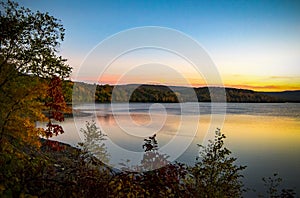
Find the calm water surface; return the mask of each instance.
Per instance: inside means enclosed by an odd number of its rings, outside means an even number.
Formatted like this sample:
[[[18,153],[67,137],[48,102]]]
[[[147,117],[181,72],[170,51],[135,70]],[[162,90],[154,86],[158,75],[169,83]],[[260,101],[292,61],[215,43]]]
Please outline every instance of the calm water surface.
[[[161,104],[135,103],[127,107],[126,104],[115,104],[113,109],[110,104],[84,104],[72,107],[91,114],[90,116],[80,117],[76,117],[74,125],[74,119],[68,119],[62,124],[66,132],[55,139],[75,145],[81,140],[82,136],[79,130],[83,126],[87,120],[95,119],[98,125],[104,133],[108,135],[108,149],[111,154],[111,164],[116,165],[123,160],[130,159],[133,164],[140,162],[143,150],[142,146],[144,138],[152,134],[156,133],[160,148],[167,148],[161,150],[177,160],[192,165],[199,151],[196,143],[205,144],[206,140],[212,137],[217,126],[227,136],[226,140],[226,146],[233,152],[233,156],[238,157],[238,164],[247,165],[247,169],[243,172],[245,176],[244,181],[247,187],[262,190],[263,184],[260,178],[270,176],[276,172],[284,179],[284,182],[287,186],[295,188],[299,196],[300,192],[300,157],[300,104],[294,103],[267,104],[243,103],[214,104],[215,109],[212,114],[212,108],[210,103]],[[249,193],[245,196],[250,196],[257,195],[257,193]],[[131,155],[122,151],[128,151],[135,154]]]

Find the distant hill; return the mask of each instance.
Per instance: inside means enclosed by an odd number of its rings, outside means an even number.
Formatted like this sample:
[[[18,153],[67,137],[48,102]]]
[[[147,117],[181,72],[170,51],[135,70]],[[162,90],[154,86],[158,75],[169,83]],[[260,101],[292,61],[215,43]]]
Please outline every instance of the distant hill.
[[[92,99],[96,102],[111,102],[112,99],[115,102],[165,102],[169,103],[186,102],[211,102],[210,96],[214,95],[214,101],[221,102],[233,102],[256,103],[286,102],[300,102],[300,91],[269,92],[258,92],[251,90],[231,88],[225,88],[226,98],[222,97],[221,92],[223,88],[219,87],[206,87],[192,88],[176,86],[152,85],[120,85],[116,86],[106,85],[99,85],[83,83],[78,83],[76,89],[76,90],[80,92],[79,97],[74,99],[78,102],[87,102],[84,96],[91,95],[93,96],[88,98]],[[64,83],[65,95],[67,102],[71,102],[72,98],[72,88],[74,83],[69,81]],[[114,94],[111,93],[114,89]]]
[[[297,91],[291,91],[275,92],[259,92],[259,93],[273,97],[275,97],[281,99],[282,101],[289,102],[300,102],[300,90],[295,90]]]

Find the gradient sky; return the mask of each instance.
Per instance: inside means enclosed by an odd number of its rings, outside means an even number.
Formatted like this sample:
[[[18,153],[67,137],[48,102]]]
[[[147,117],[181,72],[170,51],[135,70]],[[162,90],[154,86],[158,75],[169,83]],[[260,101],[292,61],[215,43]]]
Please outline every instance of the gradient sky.
[[[33,10],[47,11],[52,15],[61,20],[66,30],[65,40],[62,44],[60,52],[67,59],[69,64],[74,67],[74,73],[78,69],[88,52],[102,40],[121,31],[131,28],[142,26],[161,26],[176,29],[190,36],[199,42],[209,54],[216,65],[226,86],[268,91],[273,90],[291,90],[300,89],[300,1],[208,1],[177,1],[173,0],[151,1],[142,0],[138,1],[80,1],[74,0],[70,1],[64,0],[18,0],[20,4]],[[111,73],[103,77],[101,83],[114,83],[116,76]],[[202,81],[195,76],[189,79],[196,86],[202,86]],[[133,73],[128,83],[137,82]],[[168,77],[168,81],[176,85],[176,79],[174,82]],[[97,79],[94,75],[89,79]]]

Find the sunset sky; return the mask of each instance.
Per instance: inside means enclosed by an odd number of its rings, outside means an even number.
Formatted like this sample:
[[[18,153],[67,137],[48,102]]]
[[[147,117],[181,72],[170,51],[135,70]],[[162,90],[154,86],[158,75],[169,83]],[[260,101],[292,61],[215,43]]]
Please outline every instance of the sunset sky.
[[[141,0],[137,1],[104,1],[30,0],[18,0],[20,4],[33,10],[39,10],[43,12],[47,12],[61,20],[66,30],[65,40],[62,44],[60,52],[67,59],[69,64],[75,68],[72,78],[76,80],[75,75],[87,54],[100,42],[110,36],[124,30],[142,26],[160,26],[175,29],[188,35],[200,43],[210,56],[220,73],[225,86],[265,91],[295,90],[300,88],[300,1],[196,1],[176,1],[172,0],[156,1]],[[154,82],[177,85],[182,84],[176,79],[176,75],[183,75],[193,86],[200,86],[205,84],[198,74],[194,74],[192,70],[179,70],[183,73],[171,72],[170,68],[144,64],[143,66],[127,73],[123,83],[139,83],[141,79]],[[115,84],[123,73],[117,68],[111,68],[101,79],[101,83]],[[163,53],[158,55],[175,65],[183,66],[178,58]],[[92,70],[86,72],[86,80],[97,80],[100,76],[94,76]],[[146,57],[148,52],[144,50],[144,54],[131,55],[130,60]],[[124,67],[130,67],[131,63],[125,56],[123,62],[118,61]],[[161,76],[154,73],[160,71]],[[140,77],[141,72],[146,77]],[[168,77],[163,76],[168,73]]]

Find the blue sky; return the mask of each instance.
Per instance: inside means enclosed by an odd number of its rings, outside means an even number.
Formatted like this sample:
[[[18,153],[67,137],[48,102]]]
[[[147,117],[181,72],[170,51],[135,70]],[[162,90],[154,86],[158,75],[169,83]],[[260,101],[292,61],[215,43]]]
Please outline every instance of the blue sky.
[[[144,0],[138,1],[101,1],[33,0],[29,1],[21,0],[20,4],[33,10],[47,11],[52,15],[61,20],[66,30],[66,37],[61,48],[61,54],[66,57],[71,65],[77,68],[91,49],[101,41],[111,35],[129,28],[144,26],[161,26],[175,29],[185,33],[199,42],[208,52],[219,69],[225,83],[229,86],[245,85],[254,88],[276,86],[280,89],[300,89],[300,40],[300,1],[180,1],[148,1]]]

